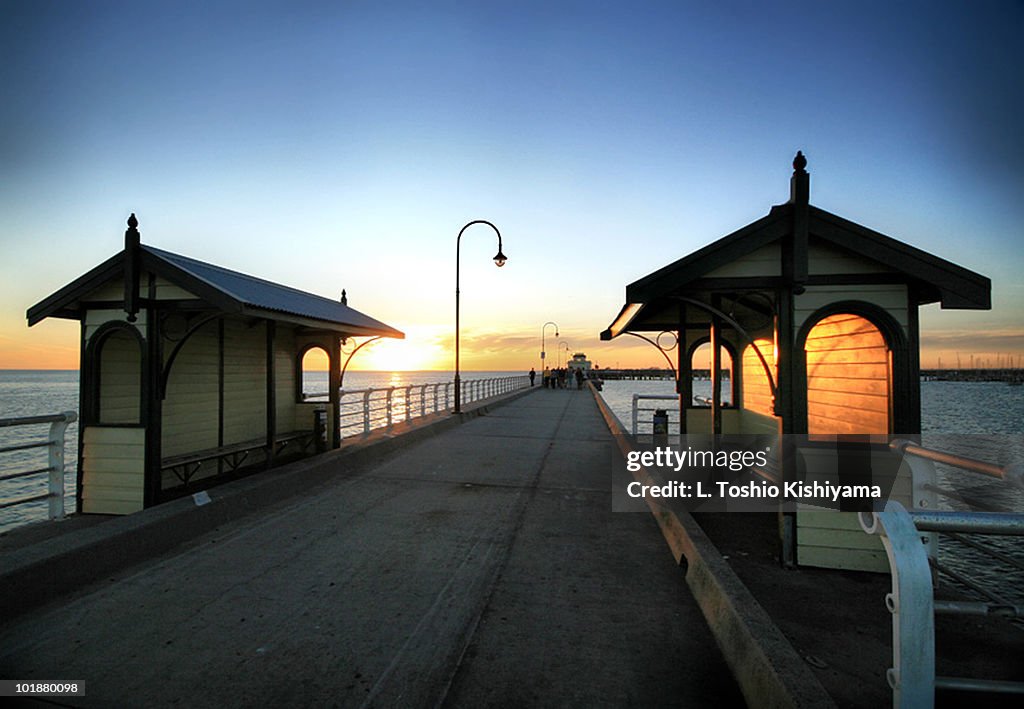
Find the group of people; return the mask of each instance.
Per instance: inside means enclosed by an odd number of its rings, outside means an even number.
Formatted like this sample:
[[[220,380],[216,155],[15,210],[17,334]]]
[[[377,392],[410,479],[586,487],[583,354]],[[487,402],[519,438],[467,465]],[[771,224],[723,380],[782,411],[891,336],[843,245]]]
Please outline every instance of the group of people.
[[[559,389],[571,389],[575,383],[575,389],[581,389],[585,378],[583,370],[576,368],[560,368],[552,369],[545,367],[542,378],[542,386],[546,388]],[[535,371],[532,367],[529,374],[531,386],[534,386],[536,375]]]

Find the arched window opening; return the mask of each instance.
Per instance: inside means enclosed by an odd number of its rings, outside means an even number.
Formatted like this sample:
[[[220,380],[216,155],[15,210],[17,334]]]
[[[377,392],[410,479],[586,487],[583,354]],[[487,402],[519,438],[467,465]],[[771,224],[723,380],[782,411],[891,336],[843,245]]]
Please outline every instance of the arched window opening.
[[[742,401],[743,408],[752,412],[769,416],[774,416],[774,402],[770,380],[761,359],[757,353],[761,354],[774,376],[776,369],[774,346],[772,341],[761,337],[745,347],[741,356],[742,379],[743,384]]]
[[[692,376],[692,386],[693,400],[689,405],[701,407],[710,407],[712,394],[711,371],[711,346],[710,342],[704,342],[694,349],[691,355],[690,364]],[[719,385],[719,389],[722,405],[729,406],[734,402],[732,369],[733,365],[731,352],[724,346],[720,346],[721,378]]]
[[[302,353],[300,364],[300,401],[327,401],[329,397],[329,355],[323,347],[317,346],[311,346]]]
[[[97,365],[98,380],[97,423],[104,425],[137,425],[141,423],[141,391],[142,355],[139,340],[123,329],[116,329],[103,336],[98,346]]]
[[[840,313],[823,318],[809,331],[805,345],[807,381],[807,429],[809,434],[888,434],[891,427],[891,352],[881,331],[865,317],[848,313]]]

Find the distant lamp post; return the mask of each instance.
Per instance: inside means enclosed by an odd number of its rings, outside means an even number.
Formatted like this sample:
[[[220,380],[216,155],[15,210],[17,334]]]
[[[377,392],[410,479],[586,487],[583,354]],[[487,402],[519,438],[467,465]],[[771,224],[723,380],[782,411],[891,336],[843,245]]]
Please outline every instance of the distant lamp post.
[[[564,350],[566,354],[566,358],[565,362],[567,367],[568,361],[568,352],[570,348],[568,343],[564,341],[559,343],[560,350],[559,351],[559,367],[561,367],[561,350],[565,349]]]
[[[555,335],[556,339],[559,335],[558,326],[555,322],[549,321],[542,326],[542,349],[540,354],[541,362],[541,369],[544,369],[546,355],[545,346],[545,335],[547,326],[552,326],[556,329]]]
[[[454,403],[454,413],[461,413],[460,344],[460,313],[459,260],[461,237],[468,228],[476,224],[485,224],[493,229],[497,235],[498,241],[498,253],[492,258],[499,268],[505,265],[507,258],[503,253],[501,235],[498,229],[491,222],[484,220],[473,220],[460,229],[457,239],[456,272],[456,281],[455,302],[456,306],[455,335],[455,369],[454,384],[455,388]]]

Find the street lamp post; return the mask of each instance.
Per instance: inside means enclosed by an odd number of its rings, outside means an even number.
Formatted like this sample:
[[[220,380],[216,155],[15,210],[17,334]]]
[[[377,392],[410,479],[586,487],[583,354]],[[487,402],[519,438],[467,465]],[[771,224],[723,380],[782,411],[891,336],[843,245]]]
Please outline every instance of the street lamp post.
[[[498,241],[498,252],[493,258],[496,266],[501,267],[506,263],[507,259],[502,250],[502,241],[500,232],[495,225],[485,220],[473,220],[466,224],[460,231],[457,238],[456,270],[455,311],[455,368],[454,385],[455,389],[454,400],[454,413],[459,414],[461,410],[460,347],[460,313],[459,260],[461,237],[468,228],[476,224],[485,224],[493,229],[497,235]]]
[[[546,355],[545,348],[545,339],[546,327],[550,325],[554,327],[556,331],[555,333],[556,339],[559,335],[558,326],[555,322],[549,321],[542,326],[542,339],[541,362],[541,366],[542,372],[544,368]]]
[[[563,348],[566,354],[566,367],[568,363],[568,351],[570,347],[568,343],[564,341],[559,343],[560,350],[559,351],[559,367],[561,367],[561,351]]]

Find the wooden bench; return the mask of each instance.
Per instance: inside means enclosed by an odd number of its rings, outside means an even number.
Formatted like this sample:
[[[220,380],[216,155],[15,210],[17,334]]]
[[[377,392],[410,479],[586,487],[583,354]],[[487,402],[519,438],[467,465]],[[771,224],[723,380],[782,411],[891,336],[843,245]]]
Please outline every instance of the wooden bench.
[[[253,451],[261,450],[267,453],[267,438],[261,438],[164,458],[161,465],[161,471],[171,471],[185,486],[202,469],[203,465],[212,461],[217,461],[220,473],[219,463],[223,461],[226,465],[229,473],[240,469]],[[309,429],[278,434],[274,437],[272,458],[279,456],[289,447],[299,446],[299,451],[304,452],[315,444],[315,433]]]

